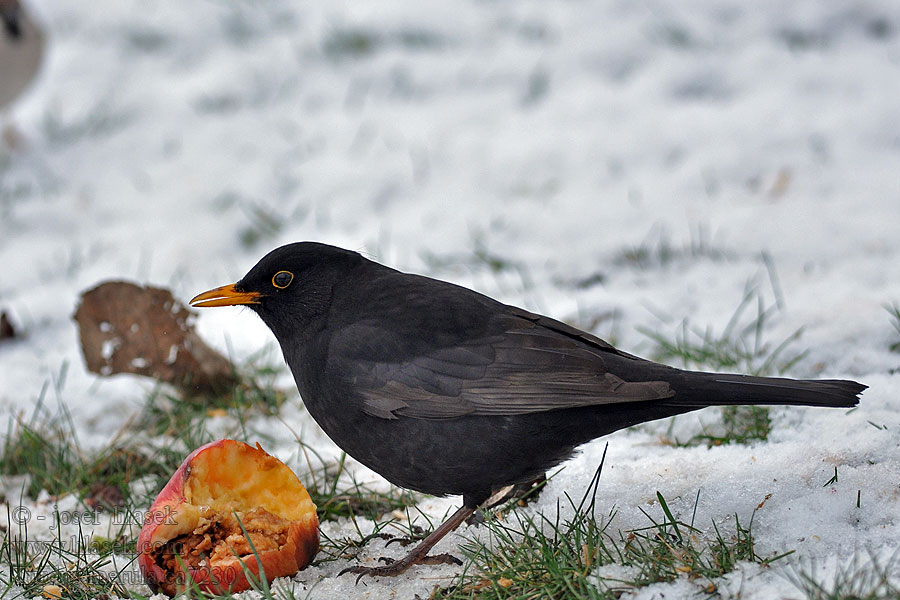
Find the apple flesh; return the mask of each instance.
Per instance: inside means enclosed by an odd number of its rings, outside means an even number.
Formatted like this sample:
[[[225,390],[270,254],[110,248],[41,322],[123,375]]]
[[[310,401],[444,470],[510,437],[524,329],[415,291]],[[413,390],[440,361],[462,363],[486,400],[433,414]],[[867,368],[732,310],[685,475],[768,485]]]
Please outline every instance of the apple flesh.
[[[217,594],[250,589],[249,572],[252,579],[260,579],[262,571],[266,580],[292,575],[309,564],[317,551],[319,542],[316,506],[295,474],[283,463],[263,450],[235,440],[220,440],[198,448],[187,457],[151,505],[137,541],[138,561],[143,576],[154,592],[161,591],[171,596],[188,587]]]

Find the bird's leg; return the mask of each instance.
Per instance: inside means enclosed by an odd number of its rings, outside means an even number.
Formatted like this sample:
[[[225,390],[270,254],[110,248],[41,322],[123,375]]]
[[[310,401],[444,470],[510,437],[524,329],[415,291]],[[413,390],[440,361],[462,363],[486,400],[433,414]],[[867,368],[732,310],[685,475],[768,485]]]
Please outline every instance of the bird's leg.
[[[506,486],[498,490],[483,502],[477,508],[465,521],[467,525],[479,525],[486,520],[484,512],[516,498],[522,507],[531,499],[532,495],[536,498],[535,490],[539,490],[547,481],[546,474],[542,475],[528,482]],[[413,535],[402,537],[396,537],[388,539],[386,546],[397,543],[405,547],[411,543],[425,539],[421,529],[416,525]]]
[[[348,573],[355,573],[359,575],[357,582],[365,575],[380,576],[395,576],[402,573],[414,564],[461,564],[459,560],[447,554],[428,556],[428,553],[434,545],[449,533],[456,529],[476,509],[465,504],[439,526],[403,558],[383,566],[373,567],[356,566],[343,569],[338,576]]]
[[[511,500],[518,500],[519,505],[523,506],[528,502],[537,496],[537,493],[547,481],[546,473],[532,480],[524,483],[509,485],[497,491],[480,506],[466,521],[467,525],[478,525],[482,523],[486,520],[485,512]]]

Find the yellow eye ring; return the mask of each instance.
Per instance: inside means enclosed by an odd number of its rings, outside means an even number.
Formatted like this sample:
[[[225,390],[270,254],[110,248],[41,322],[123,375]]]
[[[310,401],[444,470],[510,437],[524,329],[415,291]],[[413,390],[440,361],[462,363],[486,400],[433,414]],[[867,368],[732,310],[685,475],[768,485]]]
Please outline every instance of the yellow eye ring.
[[[294,277],[291,272],[282,270],[278,272],[273,276],[272,280],[272,284],[275,288],[280,289],[284,289],[288,287],[291,283]]]

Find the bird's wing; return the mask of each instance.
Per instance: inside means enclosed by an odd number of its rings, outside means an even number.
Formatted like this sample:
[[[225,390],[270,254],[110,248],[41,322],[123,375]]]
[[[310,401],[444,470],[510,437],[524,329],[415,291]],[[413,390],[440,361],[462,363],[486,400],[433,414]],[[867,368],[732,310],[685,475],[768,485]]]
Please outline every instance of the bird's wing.
[[[548,318],[516,309],[498,318],[502,324],[497,334],[468,339],[436,348],[424,345],[416,350],[417,343],[380,328],[374,323],[359,323],[343,328],[333,341],[333,347],[353,348],[352,356],[337,356],[334,366],[362,399],[365,413],[386,419],[401,418],[445,419],[468,415],[512,415],[586,406],[662,399],[673,396],[673,392],[665,381],[627,382],[608,371],[606,357],[612,354],[631,358],[597,338]]]

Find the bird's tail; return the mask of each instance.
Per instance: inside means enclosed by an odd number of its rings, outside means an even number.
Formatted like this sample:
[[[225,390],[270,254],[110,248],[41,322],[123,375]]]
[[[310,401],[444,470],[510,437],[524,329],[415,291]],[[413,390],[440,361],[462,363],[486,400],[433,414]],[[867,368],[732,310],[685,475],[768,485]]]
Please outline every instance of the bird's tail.
[[[735,405],[787,405],[852,408],[858,404],[860,394],[867,386],[851,380],[799,380],[783,378],[711,373],[683,372],[683,380],[676,387],[676,395],[664,403],[677,406],[688,407]]]

